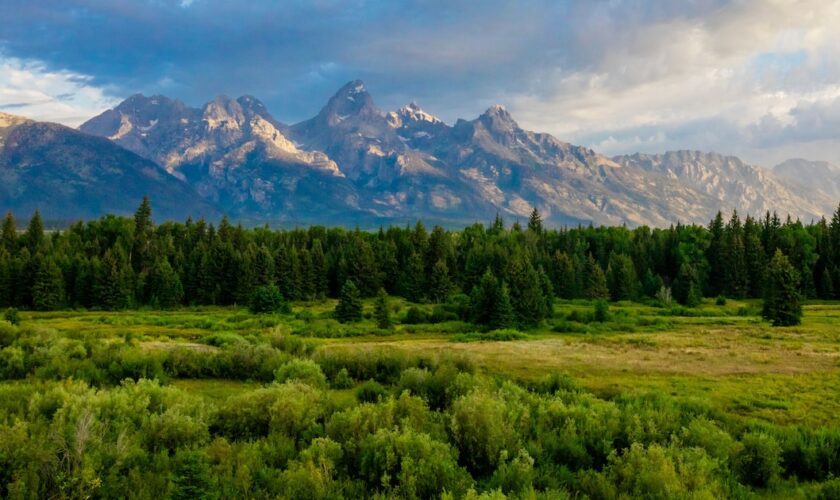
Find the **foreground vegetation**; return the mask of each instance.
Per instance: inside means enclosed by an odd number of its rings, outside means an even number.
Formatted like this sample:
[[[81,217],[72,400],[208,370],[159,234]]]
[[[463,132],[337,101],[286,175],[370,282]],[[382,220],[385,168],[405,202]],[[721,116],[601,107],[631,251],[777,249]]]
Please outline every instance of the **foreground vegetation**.
[[[776,329],[760,319],[761,302],[706,300],[694,308],[619,302],[603,308],[590,300],[558,301],[540,326],[526,330],[481,331],[468,322],[443,318],[438,306],[391,299],[387,304],[391,327],[379,329],[376,300],[364,301],[361,321],[343,324],[334,320],[335,300],[294,303],[287,313],[255,315],[242,308],[195,308],[179,310],[19,312],[19,325],[0,324],[0,498],[43,498],[277,498],[443,497],[610,498],[640,496],[651,498],[837,498],[840,488],[840,437],[836,391],[840,367],[840,305],[816,303],[807,305],[802,326]]]

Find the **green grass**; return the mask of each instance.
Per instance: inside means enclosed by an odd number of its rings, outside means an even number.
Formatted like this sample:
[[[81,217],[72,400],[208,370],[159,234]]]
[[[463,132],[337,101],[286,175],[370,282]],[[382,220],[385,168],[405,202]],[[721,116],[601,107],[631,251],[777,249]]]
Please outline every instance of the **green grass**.
[[[55,330],[70,338],[130,339],[147,349],[163,349],[182,346],[198,349],[212,349],[239,342],[258,343],[261,338],[278,335],[309,337],[319,350],[387,349],[434,356],[457,354],[470,358],[481,370],[528,382],[552,373],[565,373],[585,388],[607,397],[658,390],[682,400],[699,400],[731,418],[780,424],[837,425],[840,412],[840,398],[835,397],[840,375],[840,304],[820,302],[807,305],[802,326],[774,329],[756,315],[760,308],[760,302],[730,300],[722,307],[709,298],[697,309],[665,308],[626,302],[610,305],[610,320],[602,323],[591,321],[592,304],[585,301],[557,301],[554,316],[539,327],[528,331],[476,332],[474,326],[457,321],[437,324],[397,325],[392,330],[378,330],[370,317],[372,302],[365,303],[366,319],[356,324],[342,325],[329,318],[335,301],[296,303],[291,314],[254,316],[242,308],[203,307],[169,311],[66,311],[46,313],[22,312],[23,325]],[[173,380],[175,384],[211,399],[222,399],[255,386],[250,382],[215,380]],[[400,319],[409,305],[401,300],[392,301],[393,318]]]

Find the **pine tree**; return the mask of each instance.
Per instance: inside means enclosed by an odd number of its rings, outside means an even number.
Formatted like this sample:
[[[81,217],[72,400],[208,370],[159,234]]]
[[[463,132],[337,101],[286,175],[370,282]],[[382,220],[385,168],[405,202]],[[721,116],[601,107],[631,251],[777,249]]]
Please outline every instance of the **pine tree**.
[[[131,302],[131,283],[127,272],[130,267],[115,251],[109,249],[105,254],[101,262],[96,264],[94,280],[94,295],[98,306],[106,310],[116,310],[128,307]]]
[[[44,225],[39,211],[35,210],[27,229],[23,237],[27,247],[33,256],[41,247],[44,241]]]
[[[538,210],[535,206],[530,215],[528,225],[528,229],[536,234],[542,234],[543,227],[542,226],[542,220]]]
[[[418,252],[413,252],[409,257],[402,274],[401,287],[402,293],[407,300],[414,302],[422,302],[425,298],[426,291],[425,274],[423,261]]]
[[[169,497],[175,500],[209,500],[217,497],[212,488],[212,473],[206,456],[200,451],[191,451],[180,450],[175,457],[172,478],[172,489]]]
[[[553,271],[553,282],[556,295],[563,299],[574,299],[577,295],[577,289],[576,284],[578,281],[574,263],[570,257],[565,253],[558,251],[554,254]]]
[[[352,280],[347,280],[342,287],[338,303],[334,312],[335,318],[342,323],[355,322],[361,320],[362,316],[362,303],[359,291],[355,284]]]
[[[544,270],[541,265],[538,270],[538,274],[541,291],[543,299],[543,318],[551,318],[554,314],[554,291],[550,279]]]
[[[273,285],[275,280],[274,259],[269,249],[265,245],[261,245],[253,250],[254,254],[252,262],[253,262],[254,285],[258,286]]]
[[[662,278],[657,274],[655,275],[649,267],[643,276],[641,284],[642,286],[642,293],[647,297],[653,298],[657,295],[664,285]]]
[[[452,289],[452,284],[449,275],[448,267],[442,259],[437,261],[433,267],[429,280],[429,296],[433,302],[439,303],[444,302],[448,299]]]
[[[726,269],[725,265],[727,260],[725,242],[725,231],[722,213],[719,211],[709,226],[709,234],[710,238],[709,245],[706,251],[706,257],[709,265],[708,284],[709,295],[714,296],[718,295],[724,291],[726,282]],[[677,295],[677,300],[680,300]]]
[[[16,224],[12,212],[8,211],[4,219],[2,227],[2,231],[0,231],[0,245],[5,248],[5,250],[12,254],[17,251],[17,242],[18,238]]]
[[[773,326],[791,326],[800,324],[802,313],[801,297],[799,290],[800,278],[799,274],[791,264],[787,256],[777,249],[769,265],[763,311],[764,318],[770,321]]]
[[[62,273],[60,269],[52,259],[39,256],[36,260],[36,272],[32,289],[32,300],[34,309],[41,311],[49,311],[59,309],[64,306],[64,282]]]
[[[322,298],[326,296],[328,289],[328,284],[327,267],[326,258],[319,238],[312,241],[312,271],[314,278],[314,292],[317,298]]]
[[[634,265],[631,258],[623,254],[612,254],[610,260],[607,271],[607,279],[611,297],[613,301],[628,300],[632,300],[636,298],[639,283]]]
[[[182,283],[179,276],[172,267],[167,258],[160,258],[151,269],[146,283],[147,287],[147,295],[152,305],[162,308],[171,308],[180,305],[184,295]]]
[[[498,291],[497,299],[491,315],[488,327],[492,330],[508,328],[513,326],[515,314],[513,308],[510,298],[509,289],[506,283],[502,282],[501,286]]]
[[[391,329],[392,324],[388,307],[387,294],[384,289],[381,288],[378,293],[374,305],[374,316],[378,328],[383,329]]]
[[[497,329],[509,327],[513,324],[514,315],[508,287],[505,283],[500,283],[488,268],[479,282],[473,289],[470,302],[470,313],[471,319],[474,323],[487,326],[491,329]]]
[[[695,307],[701,302],[702,296],[698,277],[694,267],[687,263],[683,263],[680,269],[678,276],[674,282],[673,291],[674,298],[680,303],[689,307]]]
[[[601,267],[590,253],[586,261],[585,270],[585,279],[584,294],[585,298],[593,300],[600,299],[605,299],[609,298],[609,288],[608,288],[605,275]]]
[[[152,215],[151,205],[148,197],[144,197],[134,216],[134,232],[130,258],[134,269],[136,273],[141,273],[147,271],[152,265],[154,261],[152,243],[153,245],[154,227],[151,217]]]
[[[515,257],[510,261],[507,272],[508,281],[510,285],[510,300],[518,323],[526,327],[534,327],[545,317],[546,309],[538,274],[530,263],[521,257]]]

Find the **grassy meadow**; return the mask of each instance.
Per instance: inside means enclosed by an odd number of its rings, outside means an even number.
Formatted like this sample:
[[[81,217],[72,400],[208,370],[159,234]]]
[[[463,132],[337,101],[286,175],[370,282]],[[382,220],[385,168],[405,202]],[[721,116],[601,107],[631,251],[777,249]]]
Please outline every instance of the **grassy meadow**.
[[[6,375],[0,385],[0,422],[13,429],[15,420],[33,420],[33,398],[57,389],[84,393],[84,388],[68,389],[77,379],[92,391],[117,391],[123,379],[155,379],[206,410],[208,432],[191,444],[205,450],[243,437],[213,422],[248,397],[284,381],[279,374],[291,359],[314,360],[320,368],[314,378],[305,370],[284,380],[314,380],[322,395],[325,411],[288,445],[298,449],[273,465],[279,471],[303,462],[300,453],[318,435],[341,441],[331,431],[335,417],[363,406],[420,394],[430,417],[429,427],[459,448],[457,436],[442,417],[456,411],[457,393],[463,397],[473,389],[460,389],[458,375],[447,380],[442,403],[432,390],[419,389],[406,373],[439,373],[447,363],[470,377],[469,387],[502,394],[509,381],[536,394],[586,394],[626,409],[644,400],[679,415],[700,415],[734,437],[756,429],[773,434],[781,444],[782,471],[749,485],[728,470],[735,469],[738,444],[723,452],[713,468],[721,478],[710,488],[692,490],[676,457],[675,481],[629,486],[612,476],[604,480],[606,487],[567,464],[561,473],[534,469],[530,495],[497,474],[501,467],[492,473],[463,459],[466,448],[460,443],[461,462],[477,480],[449,488],[463,496],[494,493],[533,498],[539,489],[546,498],[631,496],[672,497],[711,498],[721,496],[788,498],[832,497],[838,486],[832,475],[838,464],[832,463],[811,475],[790,473],[794,452],[785,448],[783,436],[804,429],[836,429],[840,423],[840,303],[807,303],[801,326],[774,329],[759,318],[760,302],[728,300],[724,305],[708,299],[699,308],[663,308],[627,302],[612,303],[605,321],[594,321],[592,303],[585,301],[557,301],[551,318],[534,330],[479,332],[470,324],[457,321],[404,324],[405,313],[412,304],[395,298],[388,303],[395,325],[387,330],[376,329],[372,301],[365,302],[365,320],[343,325],[331,318],[335,301],[295,303],[290,314],[253,315],[243,308],[202,307],[176,310],[20,312],[20,325],[3,327],[25,355],[21,362],[5,351]],[[362,491],[370,495],[377,480],[336,483],[338,473],[303,491],[286,479],[271,487],[252,479],[250,489],[217,493],[219,497],[235,497],[248,490],[251,497],[270,496],[267,491],[280,491],[289,497],[355,496]],[[613,448],[636,441],[648,446],[672,446],[682,427],[655,438],[657,424],[641,423],[643,438],[630,439],[629,423],[617,435]],[[406,489],[401,480],[374,488],[385,496],[422,497],[432,490]],[[25,478],[0,474],[8,484],[3,494],[12,497]],[[593,469],[604,476],[617,459],[604,455]],[[88,478],[88,494],[109,496],[99,483]],[[174,488],[171,481],[137,493],[138,497]],[[539,453],[539,439],[524,446],[533,457]],[[253,365],[254,348],[269,345]],[[148,448],[150,454],[169,447],[165,442]],[[219,475],[219,463],[211,460],[212,475]],[[432,314],[431,305],[414,305]],[[538,480],[553,474],[560,480]],[[689,426],[690,418],[674,425]],[[258,433],[248,438],[269,439]]]

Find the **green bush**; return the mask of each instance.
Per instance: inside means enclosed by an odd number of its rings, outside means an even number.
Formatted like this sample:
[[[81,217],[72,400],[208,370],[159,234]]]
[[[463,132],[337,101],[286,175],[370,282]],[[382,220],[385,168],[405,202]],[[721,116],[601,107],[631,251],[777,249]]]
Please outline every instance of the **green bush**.
[[[593,315],[593,321],[597,322],[602,323],[609,321],[610,317],[610,312],[609,303],[605,300],[598,300],[594,302]]]
[[[778,478],[781,471],[780,463],[781,455],[781,448],[774,438],[762,432],[748,432],[741,439],[741,448],[734,457],[733,467],[741,482],[748,485],[759,487],[766,487]]]
[[[279,312],[286,313],[290,312],[290,307],[285,301],[281,292],[275,285],[267,285],[258,287],[252,292],[249,304],[249,310],[255,314],[274,313]]]
[[[13,325],[20,325],[20,317],[18,309],[11,307],[5,310],[3,316],[4,319]]]
[[[312,385],[312,386],[322,388],[326,387],[326,377],[318,364],[309,359],[292,359],[275,371],[275,380],[281,383],[289,381],[297,381]]]
[[[388,391],[385,387],[374,380],[368,380],[361,385],[356,391],[356,396],[359,401],[365,403],[377,402],[388,394]]]

